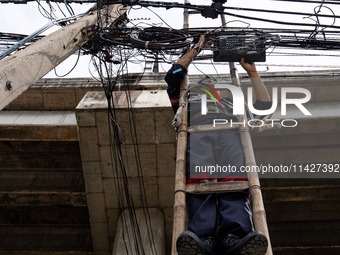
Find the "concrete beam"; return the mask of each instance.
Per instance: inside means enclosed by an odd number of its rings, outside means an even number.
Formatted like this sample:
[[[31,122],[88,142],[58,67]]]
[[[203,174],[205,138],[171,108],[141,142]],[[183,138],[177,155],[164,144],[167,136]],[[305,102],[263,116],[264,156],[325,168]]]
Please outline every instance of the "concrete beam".
[[[333,245],[331,246],[321,246],[295,247],[275,247],[273,248],[273,252],[277,255],[302,255],[321,254],[326,254],[333,255],[340,254],[340,245]]]
[[[295,247],[307,246],[332,246],[339,243],[340,225],[340,221],[326,221],[322,220],[316,221],[309,221],[307,218],[305,221],[295,222],[286,222],[282,221],[269,223],[269,227],[273,246],[290,247],[296,246]],[[337,253],[322,253],[312,252],[308,254],[339,254]]]
[[[0,192],[0,206],[52,206],[56,205],[65,206],[86,206],[86,200],[85,193],[81,192],[33,192],[29,191],[25,192],[9,192]]]
[[[89,218],[88,211],[86,206],[64,206],[56,205],[54,206],[7,206],[1,207],[0,225],[6,225],[6,224],[15,226],[24,225],[38,226],[55,225],[69,225],[74,227],[78,226],[82,227],[86,225],[90,228],[89,223]]]
[[[87,42],[88,38],[81,32],[82,28],[95,24],[98,19],[96,10],[94,12],[87,15],[74,22],[43,38],[23,50],[17,52],[11,56],[6,58],[0,62],[0,110],[1,110],[30,86],[41,78],[75,52],[83,45]],[[112,22],[118,17],[117,13],[122,14],[124,11],[122,5],[114,5],[109,8],[101,11],[101,20],[102,18],[104,23],[107,17],[112,17]],[[11,83],[12,88],[10,89],[5,85]]]
[[[78,141],[77,126],[75,115],[73,111],[2,111],[0,114],[0,140],[9,140],[52,141]]]
[[[317,221],[321,219],[325,221],[338,221],[339,217],[340,205],[338,200],[333,201],[329,200],[327,201],[311,201],[277,202],[269,202],[265,201],[266,212],[267,216],[267,220],[269,224],[272,222],[282,222],[284,221],[289,222],[293,222],[304,221],[307,219],[310,221]]]
[[[72,192],[80,192],[84,190],[84,182],[83,175],[81,170],[68,170],[64,171],[52,170],[33,170],[35,169],[27,170],[16,170],[11,169],[7,170],[0,170],[0,178],[2,182],[1,187],[1,191],[16,191],[20,190],[41,191],[47,190],[51,191]]]
[[[65,225],[61,224],[29,225],[31,224],[23,225],[18,225],[0,224],[1,248],[2,251],[6,250],[6,254],[11,254],[7,250],[18,251],[22,250],[26,251],[33,250],[33,251],[38,249],[47,251],[75,250],[75,251],[84,250],[88,251],[91,250],[91,237],[90,230],[88,225]],[[19,253],[23,255],[28,253]],[[49,254],[48,252],[43,254]]]
[[[262,187],[263,194],[263,198],[265,202],[290,202],[295,201],[293,202],[310,201],[328,201],[326,200],[339,201],[340,199],[340,186],[335,186],[317,186],[313,187],[309,186],[285,187],[278,187],[266,188]]]

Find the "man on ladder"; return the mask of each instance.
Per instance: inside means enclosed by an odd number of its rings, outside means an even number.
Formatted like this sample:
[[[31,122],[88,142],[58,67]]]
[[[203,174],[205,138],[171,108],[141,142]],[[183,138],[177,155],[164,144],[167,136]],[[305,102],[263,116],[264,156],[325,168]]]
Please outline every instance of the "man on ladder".
[[[268,242],[264,234],[258,231],[254,231],[251,209],[249,203],[248,191],[233,192],[206,194],[187,194],[186,199],[188,222],[188,230],[180,234],[176,244],[178,255],[195,254],[221,254],[226,255],[231,254],[264,255],[267,249]],[[186,177],[187,183],[204,182],[247,181],[246,176],[239,171],[240,167],[244,165],[244,159],[238,130],[224,130],[190,134],[188,140]],[[199,42],[177,61],[168,72],[165,79],[168,85],[167,90],[174,112],[179,108],[180,94],[180,84],[185,77],[190,64],[203,48],[210,46],[212,42],[211,35],[207,34],[200,36]],[[212,118],[233,120],[237,122],[237,118],[231,114],[232,110],[232,104],[230,100],[222,98],[222,105],[218,108],[215,103],[216,112],[208,118],[209,115],[201,115],[201,99],[198,94],[192,93],[189,96],[189,110],[190,114],[189,125],[208,124],[207,119]],[[255,109],[264,110],[269,109],[272,103],[266,88],[258,74],[254,63],[246,63],[243,58],[240,63],[249,76],[257,98],[254,104]],[[202,166],[217,163],[221,166],[233,165],[238,170],[236,174],[220,176],[205,174],[192,175],[194,166]]]

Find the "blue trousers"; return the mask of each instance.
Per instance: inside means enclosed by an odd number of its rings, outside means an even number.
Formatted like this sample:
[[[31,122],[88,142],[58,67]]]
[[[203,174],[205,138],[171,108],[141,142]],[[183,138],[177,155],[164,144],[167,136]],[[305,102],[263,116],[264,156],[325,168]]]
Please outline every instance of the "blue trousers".
[[[253,230],[252,216],[248,196],[248,191],[242,192],[231,192],[215,194],[187,194],[187,203],[188,229],[200,237],[209,236],[215,236],[217,231],[220,238],[224,238],[229,233],[239,236],[241,238]],[[198,133],[190,134],[188,140],[186,177],[188,182],[192,182],[193,172],[196,166],[219,164],[221,166],[230,164],[238,169],[244,164],[244,158],[239,134],[238,130],[232,130],[228,131],[221,131]],[[233,176],[242,177],[242,173],[224,173],[215,177],[217,181],[228,179],[233,179]]]

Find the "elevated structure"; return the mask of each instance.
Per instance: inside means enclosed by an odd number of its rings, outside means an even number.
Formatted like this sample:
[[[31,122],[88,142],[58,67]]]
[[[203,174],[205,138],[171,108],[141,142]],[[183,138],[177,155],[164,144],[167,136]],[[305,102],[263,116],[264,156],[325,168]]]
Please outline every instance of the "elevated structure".
[[[0,179],[0,208],[3,213],[0,219],[1,242],[0,254],[48,254],[52,255],[69,254],[75,255],[110,254],[116,239],[119,211],[117,207],[108,158],[108,146],[104,133],[97,131],[106,130],[105,102],[102,98],[101,85],[92,79],[43,79],[36,83],[9,105],[5,110],[0,112]],[[312,94],[311,102],[306,107],[312,111],[313,116],[304,119],[296,115],[289,116],[297,119],[299,124],[296,128],[281,128],[253,134],[253,142],[258,165],[303,164],[316,163],[339,164],[340,136],[338,127],[340,123],[339,109],[340,77],[338,71],[321,71],[323,72],[273,73],[260,74],[270,91],[272,87],[306,87]],[[340,244],[337,237],[340,233],[339,203],[340,179],[262,179],[261,184],[274,254],[282,255],[309,254],[340,254]],[[137,83],[138,75],[131,76],[131,87],[136,89],[132,93],[141,94],[148,104],[142,104],[134,110],[140,142],[142,164],[146,178],[147,196],[151,208],[157,208],[164,217],[164,229],[167,255],[170,253],[171,244],[175,158],[175,134],[171,126],[172,111],[165,94],[164,74],[148,74]],[[123,126],[127,125],[124,115],[124,105],[122,101],[118,118]],[[127,138],[124,148],[131,152],[131,144]],[[241,76],[242,83],[248,86],[249,81]],[[139,194],[133,188],[132,195],[138,199]],[[199,80],[200,76],[191,76],[191,81]],[[131,178],[136,181],[132,166]]]
[[[5,111],[0,112],[0,176],[3,183],[0,187],[0,208],[5,212],[0,219],[0,254],[75,254],[107,254],[120,250],[124,236],[121,218],[125,216],[117,202],[115,183],[118,179],[113,175],[108,139],[107,106],[105,96],[96,82],[86,79],[42,80],[26,91],[31,85],[87,41],[86,32],[80,29],[96,22],[97,16],[89,15],[20,52],[0,62],[0,110],[8,105]],[[262,184],[274,254],[318,254],[321,250],[329,254],[339,254],[340,244],[337,237],[340,233],[339,202],[340,179],[263,179]],[[268,74],[263,79],[270,89],[276,86],[293,86],[304,87],[311,91],[312,99],[308,107],[313,110],[313,117],[298,116],[294,110],[289,117],[297,119],[300,125],[295,128],[272,130],[254,135],[254,144],[258,165],[294,164],[298,166],[317,164],[328,164],[336,168],[340,164],[338,156],[340,144],[338,127],[340,120],[339,109],[339,72],[326,71],[315,73]],[[164,89],[163,74],[144,76],[141,80],[138,74],[131,77],[133,105],[144,175],[152,228],[158,236],[153,239],[157,244],[157,254],[169,254],[171,245],[174,175],[176,147],[175,135],[170,124],[173,114]],[[125,160],[132,162],[134,151],[129,135],[129,122],[126,117],[128,105],[121,92],[114,92],[118,99],[117,117],[126,136],[123,145]],[[128,174],[136,209],[143,206],[138,202],[140,181],[136,172],[136,166],[131,163]],[[117,8],[122,8],[114,5],[111,14],[103,15],[104,19],[111,15],[114,20]],[[26,3],[30,1],[9,0],[0,2]],[[30,72],[33,63],[37,72]],[[193,75],[192,82],[201,77]],[[141,225],[145,235],[145,226]]]

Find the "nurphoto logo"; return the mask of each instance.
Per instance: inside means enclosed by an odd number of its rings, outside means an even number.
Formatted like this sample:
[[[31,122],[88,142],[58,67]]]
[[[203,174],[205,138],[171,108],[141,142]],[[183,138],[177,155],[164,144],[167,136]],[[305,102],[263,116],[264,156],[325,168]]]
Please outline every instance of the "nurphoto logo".
[[[215,104],[216,105],[217,103],[213,95],[214,94],[222,105],[220,97],[216,89],[227,89],[231,92],[233,100],[233,115],[245,115],[244,99],[244,95],[242,89],[238,87],[232,85],[220,84],[216,84],[215,89],[210,86],[209,87],[213,94],[205,89],[201,89],[208,93],[201,96],[201,115],[208,115],[208,108],[207,94],[208,94]],[[306,108],[303,104],[307,103],[311,99],[311,95],[310,91],[304,88],[294,87],[280,87],[281,97],[281,115],[286,117],[287,113],[287,105],[294,105],[305,115],[312,115]],[[251,113],[255,115],[269,115],[273,113],[277,109],[278,103],[278,88],[273,87],[272,92],[272,105],[270,109],[264,110],[259,110],[254,108],[252,95],[253,95],[252,87],[248,87],[247,92],[247,102],[248,108]],[[272,122],[272,126],[275,122],[280,121],[282,126],[285,127],[294,127],[297,125],[297,121],[293,119],[285,119],[281,120],[277,119],[267,119],[267,121]],[[238,122],[233,124],[241,124],[245,125],[247,124],[252,127],[255,126],[263,125],[264,121],[260,119],[251,119],[246,123],[240,123]],[[221,119],[215,119],[213,123],[215,128],[215,124],[227,124],[229,121],[232,126],[232,121]],[[291,93],[297,94],[301,94],[301,98],[288,98]]]

